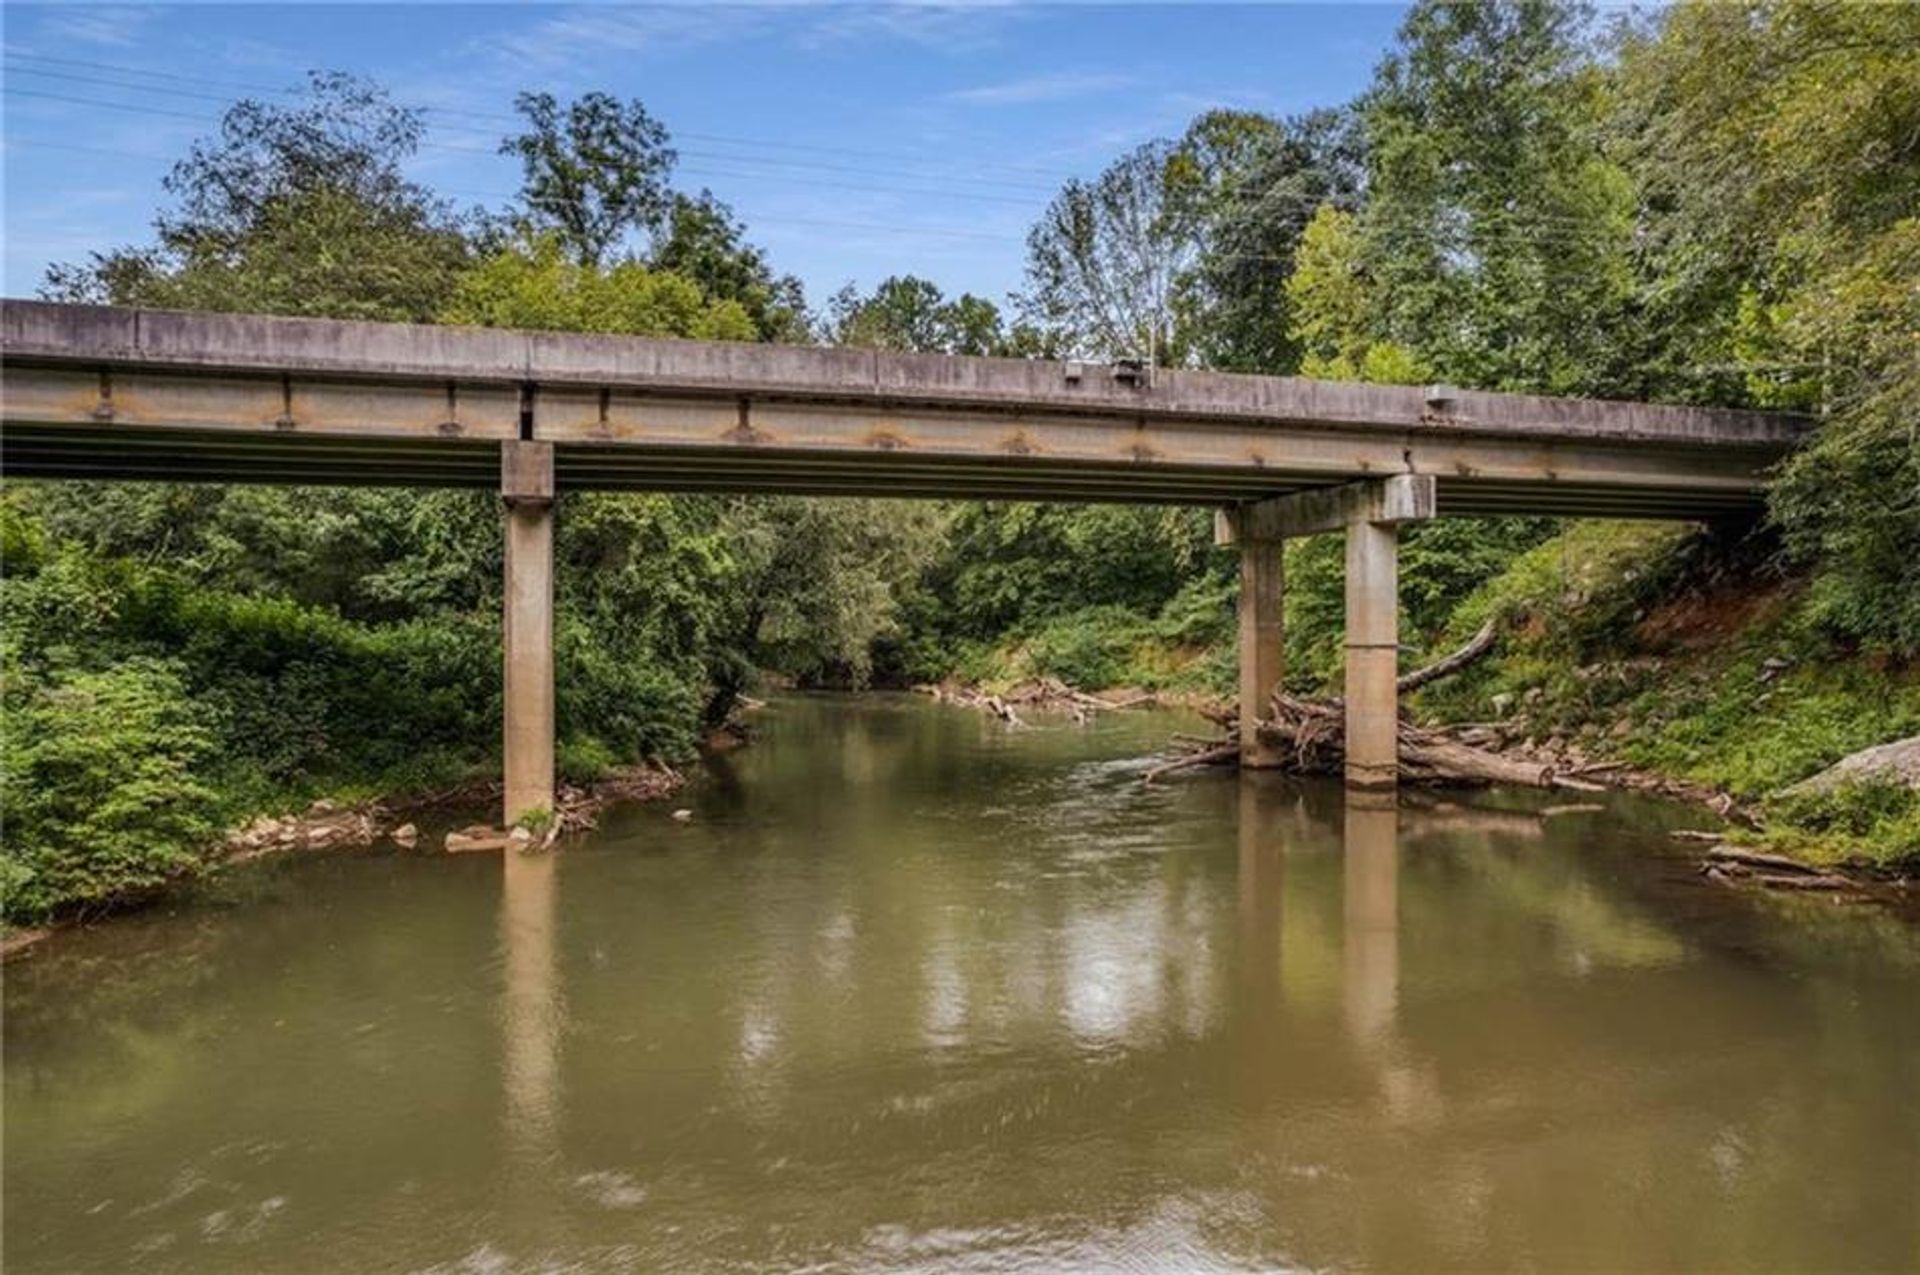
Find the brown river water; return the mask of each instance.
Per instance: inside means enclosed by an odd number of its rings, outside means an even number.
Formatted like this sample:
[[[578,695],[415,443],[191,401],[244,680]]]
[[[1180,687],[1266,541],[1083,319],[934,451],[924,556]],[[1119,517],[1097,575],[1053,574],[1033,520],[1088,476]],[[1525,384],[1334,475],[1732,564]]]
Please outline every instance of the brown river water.
[[[1138,712],[1010,731],[985,716],[906,697],[778,699],[755,745],[715,763],[673,804],[617,810],[598,833],[549,856],[430,856],[387,849],[260,861],[168,907],[57,937],[5,970],[4,1255],[6,1271],[1215,1270],[1871,1271],[1920,1270],[1920,950],[1914,927],[1874,908],[1744,894],[1702,882],[1668,829],[1702,822],[1690,811],[1628,798],[1543,820],[1540,794],[1464,794],[1453,809],[1349,809],[1335,785],[1202,773],[1143,788],[1141,759],[1184,720]]]

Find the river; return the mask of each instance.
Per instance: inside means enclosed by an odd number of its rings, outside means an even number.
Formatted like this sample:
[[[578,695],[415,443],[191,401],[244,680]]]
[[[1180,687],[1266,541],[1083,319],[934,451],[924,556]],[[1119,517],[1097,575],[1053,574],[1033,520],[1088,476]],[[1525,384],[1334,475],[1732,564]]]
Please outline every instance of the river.
[[[702,772],[678,804],[616,810],[597,833],[548,856],[432,856],[385,849],[260,861],[164,908],[58,936],[5,971],[4,1256],[7,1271],[986,1270],[1911,1270],[1920,1264],[1920,954],[1912,927],[1880,911],[1821,900],[1758,898],[1703,882],[1666,831],[1698,817],[1642,799],[1542,819],[1539,794],[1476,794],[1433,810],[1348,808],[1335,785],[1202,773],[1143,788],[1140,759],[1182,721],[1141,711],[1009,731],[986,716],[907,697],[789,697],[760,715],[761,739]]]

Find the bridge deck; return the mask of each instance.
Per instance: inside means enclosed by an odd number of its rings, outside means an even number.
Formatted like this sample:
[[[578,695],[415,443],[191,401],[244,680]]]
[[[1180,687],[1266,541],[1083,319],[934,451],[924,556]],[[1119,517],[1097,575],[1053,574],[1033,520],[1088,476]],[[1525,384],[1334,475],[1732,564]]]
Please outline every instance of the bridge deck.
[[[1803,418],[1732,410],[1589,401],[1161,370],[1147,383],[1105,366],[829,349],[150,311],[5,300],[0,305],[2,464],[10,475],[371,485],[497,485],[500,442],[523,437],[553,441],[560,488],[753,491],[904,496],[1228,504],[1392,473],[1435,474],[1441,513],[1542,513],[1698,518],[1754,504],[1764,474],[1806,431]]]

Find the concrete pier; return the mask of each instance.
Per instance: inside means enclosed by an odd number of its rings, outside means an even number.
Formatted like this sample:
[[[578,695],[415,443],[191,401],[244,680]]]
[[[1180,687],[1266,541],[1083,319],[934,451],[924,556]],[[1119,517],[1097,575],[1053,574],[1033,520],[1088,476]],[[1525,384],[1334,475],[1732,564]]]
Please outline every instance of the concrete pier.
[[[1279,497],[1223,511],[1216,523],[1216,543],[1236,545],[1241,551],[1240,646],[1241,753],[1243,766],[1274,765],[1277,760],[1260,745],[1246,706],[1251,702],[1264,707],[1280,677],[1279,650],[1282,637],[1280,563],[1285,538],[1341,531],[1346,532],[1345,775],[1350,788],[1391,789],[1397,784],[1398,526],[1436,516],[1436,483],[1431,476],[1400,474],[1385,478]]]
[[[555,739],[553,624],[553,451],[550,442],[511,441],[501,444],[501,489],[505,504],[504,663],[504,820],[508,825],[533,812],[553,810]]]
[[[1349,788],[1388,789],[1397,785],[1398,671],[1397,526],[1360,519],[1347,528],[1345,590],[1346,618],[1345,653],[1345,778]]]
[[[1240,762],[1246,768],[1272,768],[1281,762],[1274,750],[1259,741],[1258,724],[1270,717],[1271,696],[1281,683],[1284,668],[1283,579],[1283,542],[1277,539],[1243,542],[1240,554],[1240,589],[1238,605],[1239,683],[1238,690]]]

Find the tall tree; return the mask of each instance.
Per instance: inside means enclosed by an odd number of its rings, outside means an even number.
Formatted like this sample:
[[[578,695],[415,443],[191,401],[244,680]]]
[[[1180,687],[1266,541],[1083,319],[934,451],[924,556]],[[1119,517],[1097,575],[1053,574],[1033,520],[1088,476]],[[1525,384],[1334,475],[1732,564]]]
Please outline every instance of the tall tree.
[[[1195,359],[1207,367],[1246,372],[1291,373],[1298,369],[1301,353],[1292,333],[1288,287],[1301,237],[1316,210],[1323,206],[1351,209],[1358,203],[1364,175],[1362,136],[1351,111],[1321,111],[1284,121],[1246,112],[1213,111],[1196,119],[1180,142],[1176,169],[1194,188],[1203,212],[1202,245],[1195,267],[1178,282],[1178,301],[1182,326],[1190,331]]]
[[[1631,288],[1632,188],[1624,172],[1602,152],[1603,81],[1587,52],[1587,9],[1561,0],[1421,0],[1401,25],[1398,49],[1383,62],[1363,106],[1370,158],[1368,202],[1361,224],[1367,269],[1378,282],[1387,338],[1419,352],[1440,376],[1483,387],[1589,393],[1607,386],[1622,361],[1615,345]]]
[[[746,312],[760,341],[799,342],[807,337],[807,309],[800,280],[791,275],[775,275],[763,250],[747,242],[745,229],[727,206],[704,190],[697,196],[674,194],[665,234],[659,239],[650,257],[652,268],[682,277],[696,284],[711,302],[735,302]]]
[[[340,73],[313,73],[301,101],[288,106],[244,99],[226,111],[216,136],[197,141],[163,182],[176,204],[156,218],[156,243],[95,254],[86,264],[53,266],[42,293],[56,299],[388,320],[424,320],[435,314],[470,255],[466,228],[450,206],[404,176],[402,165],[417,149],[425,129],[418,112],[396,105],[379,86]]]
[[[1657,362],[1678,392],[1701,384],[1726,397],[1817,412],[1823,421],[1814,441],[1789,463],[1774,491],[1773,508],[1791,547],[1815,567],[1822,612],[1837,629],[1908,654],[1920,652],[1920,336],[1920,57],[1920,6],[1828,4],[1811,0],[1749,0],[1735,4],[1682,3],[1625,46],[1620,125],[1646,208],[1649,311],[1659,322]]]
[[[564,247],[581,265],[598,265],[631,233],[655,234],[665,226],[673,202],[666,181],[676,157],[668,142],[667,130],[636,99],[624,103],[604,92],[590,92],[562,108],[551,93],[522,93],[515,98],[516,109],[527,119],[528,129],[501,142],[501,152],[519,157],[523,171],[522,197],[527,221],[536,229],[557,232]]]
[[[1027,288],[1020,298],[1022,316],[1059,339],[1068,351],[1088,357],[1151,360],[1169,366],[1187,362],[1192,351],[1189,331],[1178,321],[1177,288],[1200,257],[1203,208],[1194,183],[1183,179],[1177,143],[1158,140],[1125,154],[1091,182],[1069,181],[1028,234]]]

